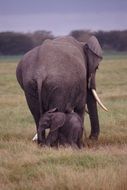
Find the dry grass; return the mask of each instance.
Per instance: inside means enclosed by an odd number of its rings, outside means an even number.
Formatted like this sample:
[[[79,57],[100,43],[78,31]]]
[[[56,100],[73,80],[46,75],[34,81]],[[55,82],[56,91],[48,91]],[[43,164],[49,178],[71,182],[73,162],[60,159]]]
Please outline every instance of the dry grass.
[[[0,63],[0,190],[43,190],[41,189],[50,190],[71,190],[75,189],[82,190],[127,190],[127,84],[127,60],[124,58],[119,59],[118,57],[116,58],[105,59],[101,65],[97,75],[98,91],[102,100],[109,109],[109,113],[105,113],[99,109],[101,132],[99,141],[95,143],[88,140],[88,146],[82,150],[79,151],[73,150],[71,148],[55,150],[56,149],[40,148],[35,144],[31,142],[35,129],[34,123],[26,104],[24,96],[16,81],[15,74],[16,62],[2,59]],[[87,137],[90,130],[88,116],[86,116],[85,125],[87,132]]]

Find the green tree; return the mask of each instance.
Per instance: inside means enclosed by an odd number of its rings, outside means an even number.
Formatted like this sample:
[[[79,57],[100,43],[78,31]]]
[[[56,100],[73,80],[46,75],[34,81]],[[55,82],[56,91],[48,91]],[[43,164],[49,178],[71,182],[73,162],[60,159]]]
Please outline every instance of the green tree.
[[[7,32],[3,32],[1,33],[0,34],[0,54],[5,55],[9,55],[22,54],[28,51],[33,48],[33,43],[30,37],[26,35],[21,33]]]

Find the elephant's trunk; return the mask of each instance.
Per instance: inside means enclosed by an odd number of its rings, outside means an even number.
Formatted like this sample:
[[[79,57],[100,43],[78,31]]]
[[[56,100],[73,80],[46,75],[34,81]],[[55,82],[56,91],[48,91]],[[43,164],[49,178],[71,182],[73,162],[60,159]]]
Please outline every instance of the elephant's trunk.
[[[96,90],[94,89],[92,89],[92,91],[93,95],[98,103],[102,108],[103,109],[106,111],[108,111],[108,110],[103,104],[97,94]]]
[[[88,89],[87,98],[87,105],[89,113],[90,120],[91,126],[91,131],[90,138],[98,139],[98,137],[100,130],[98,115],[97,107],[97,103],[92,93],[91,89]]]

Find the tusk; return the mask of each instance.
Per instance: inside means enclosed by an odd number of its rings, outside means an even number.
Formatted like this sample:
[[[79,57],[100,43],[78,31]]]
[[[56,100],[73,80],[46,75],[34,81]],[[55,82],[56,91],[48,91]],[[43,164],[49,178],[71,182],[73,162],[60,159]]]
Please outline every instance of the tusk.
[[[96,100],[101,107],[106,111],[108,111],[108,109],[104,106],[99,98],[95,89],[92,89],[92,92]]]
[[[35,135],[32,139],[32,141],[37,141],[38,139],[38,135],[36,133]]]

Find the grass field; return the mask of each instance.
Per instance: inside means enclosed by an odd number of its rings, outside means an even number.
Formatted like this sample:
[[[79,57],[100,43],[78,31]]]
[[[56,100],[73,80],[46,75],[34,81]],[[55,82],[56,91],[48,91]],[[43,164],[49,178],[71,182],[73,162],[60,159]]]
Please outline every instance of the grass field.
[[[88,146],[81,150],[77,151],[70,148],[56,150],[47,148],[40,148],[34,143],[31,140],[35,132],[35,124],[27,107],[23,93],[18,84],[15,77],[15,71],[19,58],[20,57],[14,57],[0,58],[0,190],[67,190],[71,190],[75,189],[80,190],[127,190],[127,56],[125,55],[106,55],[100,66],[97,75],[97,85],[98,93],[104,104],[108,107],[109,111],[108,114],[99,108],[99,113],[101,129],[100,137],[98,142],[94,143],[87,140]],[[86,115],[85,124],[88,137],[90,128],[88,117]]]

